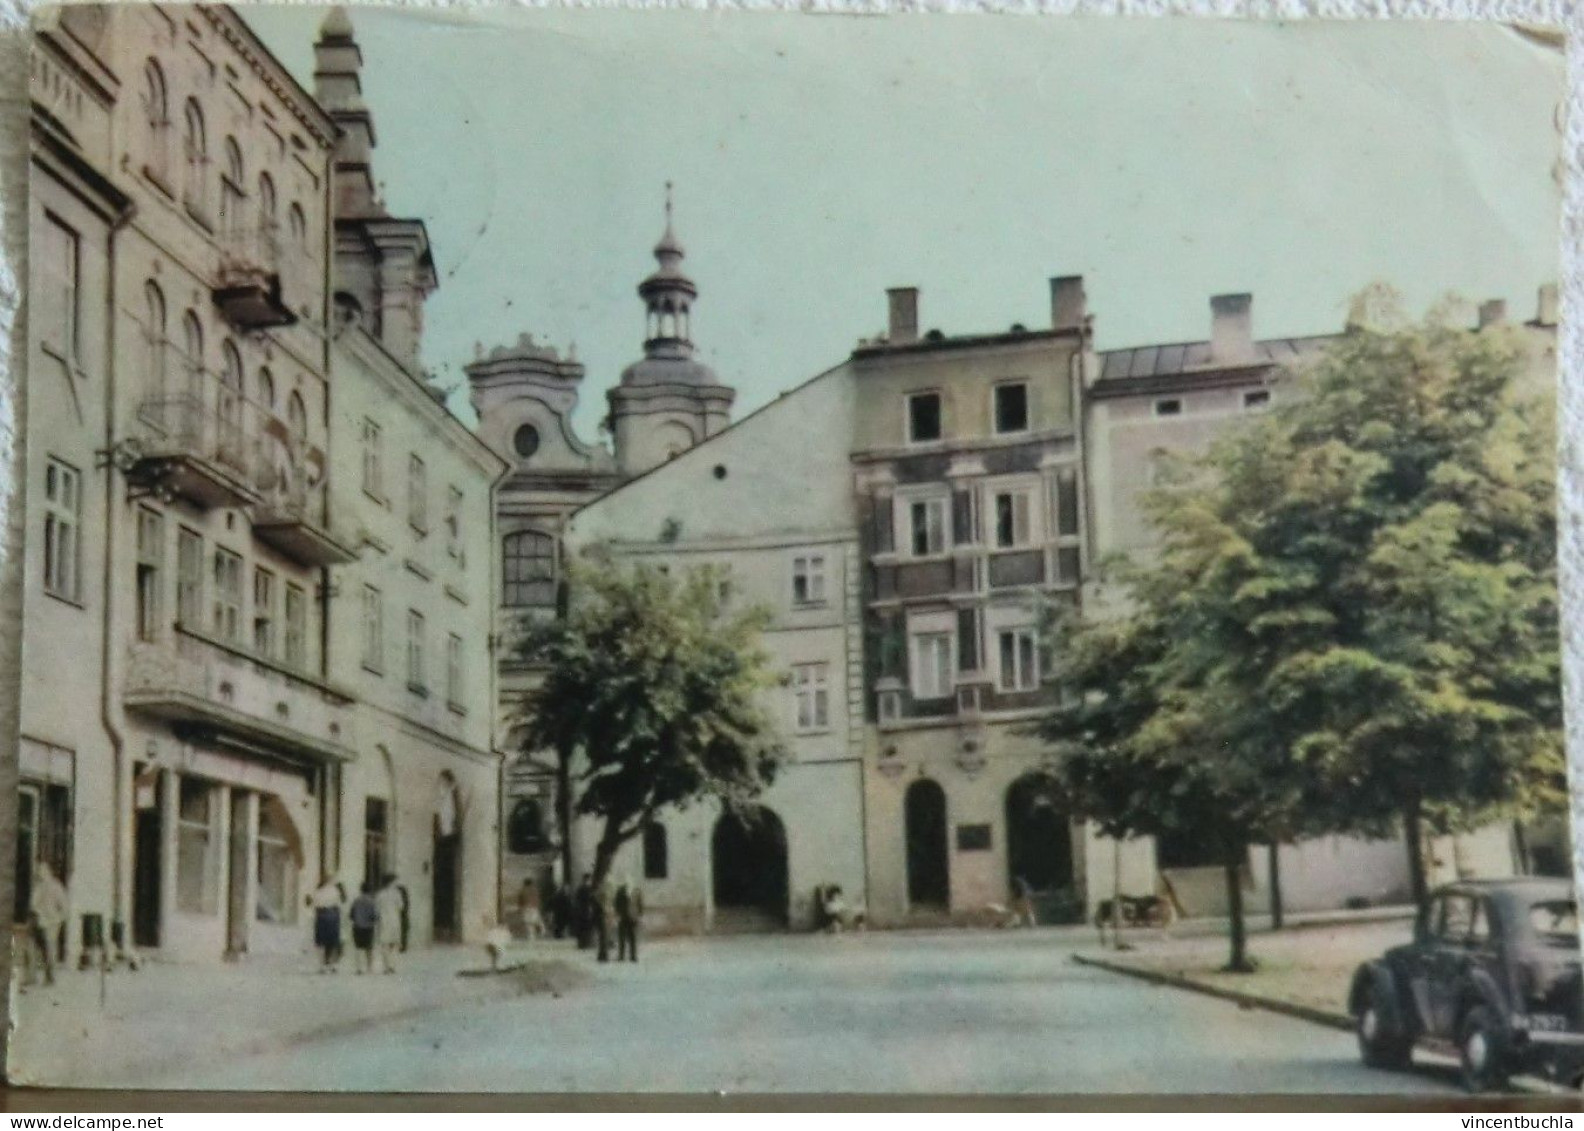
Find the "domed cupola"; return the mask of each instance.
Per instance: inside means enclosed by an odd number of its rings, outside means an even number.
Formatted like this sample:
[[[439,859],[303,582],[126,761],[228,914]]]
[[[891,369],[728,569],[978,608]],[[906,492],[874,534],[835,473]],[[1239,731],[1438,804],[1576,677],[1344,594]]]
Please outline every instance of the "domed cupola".
[[[665,230],[653,253],[658,266],[636,289],[646,308],[646,333],[643,358],[624,369],[619,386],[609,391],[610,417],[619,464],[624,474],[639,474],[720,430],[727,424],[735,391],[719,382],[712,369],[696,357],[691,334],[691,308],[699,290],[683,269],[685,251],[675,232],[672,184],[666,183]]]

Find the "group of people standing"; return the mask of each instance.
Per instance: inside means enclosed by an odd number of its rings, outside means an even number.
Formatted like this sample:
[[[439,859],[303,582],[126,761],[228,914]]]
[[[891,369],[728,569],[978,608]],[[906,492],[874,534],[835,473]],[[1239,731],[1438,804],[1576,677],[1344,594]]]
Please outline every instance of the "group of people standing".
[[[377,957],[383,971],[389,975],[395,973],[395,955],[407,949],[409,930],[409,900],[407,892],[394,875],[386,874],[379,883],[364,882],[355,898],[347,905],[345,885],[328,874],[314,894],[314,945],[322,954],[321,973],[335,973],[344,954],[343,923],[349,925],[356,954],[355,974],[373,973]]]
[[[525,932],[531,939],[546,931],[558,939],[572,935],[579,949],[596,949],[598,962],[610,961],[613,936],[616,946],[616,960],[638,962],[638,942],[644,907],[642,889],[624,877],[614,886],[608,879],[596,886],[590,873],[585,873],[575,889],[552,886],[547,899],[542,901],[533,879],[525,880],[519,902]]]

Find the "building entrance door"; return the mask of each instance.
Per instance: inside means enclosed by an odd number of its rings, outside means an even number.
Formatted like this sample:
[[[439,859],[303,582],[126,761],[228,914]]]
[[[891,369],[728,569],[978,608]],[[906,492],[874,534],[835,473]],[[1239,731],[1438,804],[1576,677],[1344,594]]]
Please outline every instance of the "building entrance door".
[[[1019,879],[1026,884],[1030,894],[1039,898],[1042,912],[1058,914],[1060,904],[1072,905],[1075,899],[1074,860],[1069,814],[1055,802],[1049,782],[1037,775],[1031,774],[1018,779],[1008,788],[1005,804],[1009,893],[1016,893]]]
[[[433,846],[433,937],[436,942],[460,942],[459,915],[460,910],[457,883],[460,861],[460,837],[457,833],[443,834],[437,821]]]
[[[34,787],[24,786],[20,789],[16,836],[14,922],[27,923],[31,910],[31,895],[35,865],[38,855],[39,792]]]
[[[789,878],[787,838],[783,823],[773,811],[761,806],[752,806],[736,812],[727,812],[717,821],[712,838],[713,898],[717,912],[749,912],[747,919],[762,918],[765,926],[784,926],[787,921]]]
[[[949,872],[946,799],[943,788],[935,781],[920,778],[909,785],[905,799],[905,829],[909,904],[911,908],[946,909],[949,905]]]
[[[161,779],[158,773],[139,776],[134,825],[133,894],[132,925],[134,945],[140,948],[157,948],[160,944],[160,925],[163,824],[161,808],[159,803]]]
[[[250,877],[249,860],[249,818],[248,793],[234,789],[231,793],[227,902],[227,957],[239,958],[248,951],[250,911],[248,894]]]

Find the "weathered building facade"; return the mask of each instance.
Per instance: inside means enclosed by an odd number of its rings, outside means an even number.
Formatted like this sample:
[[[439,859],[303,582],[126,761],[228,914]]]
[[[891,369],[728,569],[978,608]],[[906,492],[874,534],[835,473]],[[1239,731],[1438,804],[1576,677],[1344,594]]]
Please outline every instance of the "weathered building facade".
[[[222,6],[83,6],[43,15],[33,50],[33,190],[24,672],[22,753],[24,834],[17,875],[41,859],[69,882],[72,951],[108,945],[187,960],[302,951],[308,947],[307,892],[343,865],[348,783],[357,783],[392,724],[335,650],[357,634],[353,564],[381,534],[347,494],[357,481],[356,408],[379,399],[383,418],[425,427],[414,448],[437,447],[436,491],[459,486],[478,561],[471,580],[455,579],[479,623],[463,705],[472,721],[434,724],[421,709],[400,711],[402,728],[426,721],[447,740],[398,752],[441,782],[447,756],[465,746],[471,778],[457,789],[482,811],[469,867],[478,870],[477,919],[494,912],[497,769],[490,747],[494,669],[483,649],[489,617],[491,486],[500,464],[424,390],[392,396],[414,382],[415,335],[374,364],[334,342],[332,288],[338,157],[348,134],[259,42],[236,11]],[[334,49],[356,53],[343,15],[326,25]],[[434,579],[436,620],[465,623],[442,606],[448,577]],[[432,870],[427,848],[406,858],[411,880]],[[422,802],[426,847],[437,790]]]

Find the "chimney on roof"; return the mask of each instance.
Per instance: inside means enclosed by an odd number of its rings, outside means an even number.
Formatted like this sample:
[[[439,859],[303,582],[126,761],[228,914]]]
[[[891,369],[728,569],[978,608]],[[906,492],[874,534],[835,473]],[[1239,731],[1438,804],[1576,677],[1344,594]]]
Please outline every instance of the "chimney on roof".
[[[1506,321],[1506,302],[1502,299],[1492,299],[1481,303],[1478,309],[1478,320],[1477,325],[1479,329],[1500,325]]]
[[[918,287],[902,287],[887,289],[889,305],[888,339],[891,344],[909,344],[918,340]]]
[[[1252,332],[1252,295],[1248,293],[1213,295],[1210,301],[1212,318],[1211,339],[1211,359],[1217,363],[1236,363],[1251,360],[1254,354]]]
[[[1050,281],[1052,327],[1058,330],[1082,328],[1087,316],[1087,305],[1082,276],[1053,277]]]
[[[1558,323],[1559,300],[1557,286],[1553,283],[1543,284],[1539,289],[1538,294],[1537,314],[1535,321],[1537,325],[1544,327],[1555,327]]]

